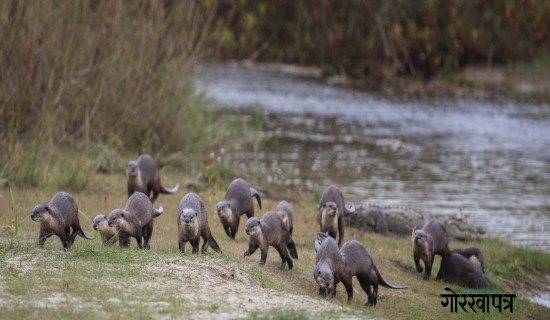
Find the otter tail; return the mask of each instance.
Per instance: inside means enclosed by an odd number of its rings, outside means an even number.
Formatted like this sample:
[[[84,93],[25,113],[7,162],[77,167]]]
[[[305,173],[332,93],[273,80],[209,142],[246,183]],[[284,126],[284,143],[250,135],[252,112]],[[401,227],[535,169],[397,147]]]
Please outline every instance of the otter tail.
[[[174,188],[170,189],[167,188],[161,185],[160,192],[164,194],[172,194],[176,193],[179,189],[179,184],[177,184]]]
[[[80,227],[78,231],[77,232],[77,233],[79,236],[88,240],[94,240],[94,237],[87,236]]]
[[[163,208],[162,204],[161,204],[158,210],[153,208],[154,212],[154,216],[153,217],[155,218],[161,215],[162,213],[163,215]]]
[[[222,253],[222,251],[216,241],[212,235],[211,235],[208,241],[208,245],[215,251],[219,253]]]
[[[250,190],[252,197],[255,197],[257,199],[260,210],[261,208],[262,210],[261,199],[257,190],[251,187],[250,186]]]
[[[287,248],[291,257],[295,259],[298,259],[298,255],[294,241],[291,238],[291,241],[287,244]]]
[[[379,284],[385,287],[393,289],[405,289],[408,287],[404,286],[400,286],[394,285],[388,282],[383,278],[378,269],[375,265],[374,267],[375,271],[378,278]]]

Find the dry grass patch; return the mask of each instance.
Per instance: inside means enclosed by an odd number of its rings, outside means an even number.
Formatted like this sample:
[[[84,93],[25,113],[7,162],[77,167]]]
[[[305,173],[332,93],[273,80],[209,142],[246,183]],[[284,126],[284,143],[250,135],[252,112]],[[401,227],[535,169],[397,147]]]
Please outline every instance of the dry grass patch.
[[[224,196],[224,187],[213,186],[199,193],[208,208],[210,228],[224,253],[220,254],[211,250],[203,255],[180,254],[177,245],[176,211],[179,201],[188,190],[181,190],[175,195],[161,195],[155,206],[164,205],[165,213],[156,219],[150,251],[142,251],[135,248],[135,239],[130,250],[102,246],[99,239],[90,242],[78,237],[72,250],[64,253],[58,239],[50,238],[42,249],[35,244],[39,225],[30,219],[30,212],[36,203],[49,201],[54,191],[35,189],[14,189],[15,202],[19,213],[19,240],[14,241],[3,232],[0,244],[0,304],[6,311],[0,317],[14,318],[40,316],[44,318],[71,317],[95,318],[108,317],[178,318],[188,316],[206,318],[272,318],[281,319],[373,317],[378,318],[423,318],[428,314],[437,317],[447,316],[450,310],[441,308],[440,300],[445,287],[452,287],[455,292],[461,292],[462,288],[433,280],[439,269],[439,257],[435,263],[431,280],[424,281],[414,268],[410,239],[388,237],[346,229],[346,239],[360,240],[370,252],[383,276],[391,283],[409,286],[405,291],[380,288],[378,305],[374,308],[364,307],[367,297],[355,279],[353,302],[346,304],[345,289],[340,284],[335,300],[325,300],[317,296],[317,287],[312,274],[315,263],[313,240],[318,227],[315,217],[315,196],[294,191],[296,201],[291,203],[295,213],[295,239],[299,256],[293,270],[278,271],[280,259],[275,250],[270,249],[266,265],[259,266],[260,252],[244,259],[241,254],[247,249],[247,238],[243,230],[245,221],[241,219],[240,230],[234,242],[228,239],[214,210],[216,203]],[[451,242],[451,246],[477,246],[485,253],[487,271],[496,291],[519,292],[507,282],[517,280],[534,288],[537,274],[548,274],[548,255],[510,246],[492,238],[476,243]],[[121,175],[96,175],[89,191],[73,193],[81,211],[92,219],[95,215],[123,207],[126,201],[125,178]],[[544,314],[545,308],[520,298],[515,301],[513,318],[537,318]],[[0,195],[0,227],[12,224],[11,203],[3,191]],[[162,172],[163,183],[170,185],[187,181],[187,176]],[[257,216],[276,207],[280,199],[263,198],[264,210],[257,210]],[[94,234],[90,224],[81,216],[81,225],[87,234]],[[457,318],[471,318],[471,314],[458,313]],[[79,306],[68,310],[67,304]],[[477,314],[474,318],[488,316]]]

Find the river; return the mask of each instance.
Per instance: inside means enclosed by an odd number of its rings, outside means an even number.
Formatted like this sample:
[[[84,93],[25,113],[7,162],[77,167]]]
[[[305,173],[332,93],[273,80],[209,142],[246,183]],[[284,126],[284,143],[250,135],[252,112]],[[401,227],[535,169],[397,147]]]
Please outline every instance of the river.
[[[408,206],[424,214],[464,215],[470,223],[484,227],[489,235],[496,236],[514,244],[550,252],[550,105],[533,105],[507,101],[494,101],[464,98],[412,98],[404,96],[396,97],[328,85],[322,82],[270,71],[250,70],[236,64],[205,64],[197,70],[196,88],[218,102],[250,126],[254,126],[260,116],[262,142],[257,150],[240,145],[228,146],[227,158],[245,174],[259,169],[269,183],[321,192],[330,183],[341,187],[347,202],[377,201]]]

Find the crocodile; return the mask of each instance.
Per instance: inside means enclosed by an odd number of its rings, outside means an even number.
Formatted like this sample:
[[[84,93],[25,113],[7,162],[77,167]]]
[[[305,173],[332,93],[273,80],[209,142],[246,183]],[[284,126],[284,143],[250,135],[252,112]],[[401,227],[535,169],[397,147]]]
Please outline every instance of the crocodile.
[[[382,203],[367,202],[358,207],[355,213],[346,216],[346,225],[362,230],[371,230],[384,235],[393,234],[400,236],[410,236],[415,229],[419,228],[428,220],[432,218],[438,218],[443,224],[447,230],[448,235],[458,240],[464,241],[479,240],[486,231],[481,227],[470,225],[465,219],[448,215],[441,215],[425,216],[405,206]]]

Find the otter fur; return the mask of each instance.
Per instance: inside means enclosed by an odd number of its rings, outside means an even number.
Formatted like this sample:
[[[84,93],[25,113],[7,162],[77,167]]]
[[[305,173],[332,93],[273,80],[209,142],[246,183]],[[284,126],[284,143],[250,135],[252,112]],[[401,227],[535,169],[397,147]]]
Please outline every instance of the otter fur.
[[[368,296],[368,301],[366,305],[375,306],[377,302],[377,294],[379,285],[394,289],[404,289],[408,287],[398,286],[388,283],[381,275],[369,253],[360,242],[353,240],[346,242],[339,250],[336,242],[328,233],[318,232],[316,236],[315,247],[317,253],[314,277],[320,287],[319,294],[331,297],[335,296],[337,282],[342,282],[345,286],[348,297],[348,301],[352,299],[353,295],[352,278],[357,277],[362,288]],[[333,286],[330,281],[334,282]]]
[[[316,249],[317,253],[316,258],[316,265],[314,271],[314,278],[319,286],[319,295],[332,298],[336,295],[336,286],[339,281],[339,275],[341,272],[341,255],[336,241],[326,233],[318,232],[316,240]]]
[[[289,232],[291,236],[293,233],[294,215],[293,211],[288,202],[283,200],[277,206],[275,210],[279,214],[280,214]]]
[[[260,197],[256,189],[249,187],[248,183],[243,178],[237,178],[231,182],[225,195],[224,199],[217,204],[216,209],[217,214],[219,217],[226,233],[231,239],[235,239],[235,236],[238,230],[241,215],[245,213],[248,219],[254,216],[254,207],[252,199],[254,197],[256,198],[260,209],[262,208]]]
[[[326,232],[317,232],[315,241],[314,246],[316,253],[319,250],[322,243],[325,239],[330,237],[330,235]]]
[[[154,209],[151,200],[144,194],[140,192],[134,192],[127,201],[124,209],[116,209],[111,212],[108,217],[108,225],[118,231],[119,237],[119,247],[126,247],[130,245],[129,237],[135,237],[139,248],[150,249],[150,241],[153,230],[154,219],[163,213],[162,204],[159,209]]]
[[[178,183],[174,188],[170,189],[166,188],[161,184],[159,172],[155,160],[148,154],[141,154],[136,161],[130,161],[127,166],[127,180],[128,198],[135,192],[141,192],[149,196],[152,191],[154,196],[150,199],[153,204],[160,193],[167,194],[172,194],[178,191],[179,187]]]
[[[221,253],[221,249],[212,235],[209,226],[207,218],[207,210],[203,201],[196,193],[187,193],[181,200],[178,207],[177,220],[179,239],[178,244],[181,253],[185,253],[185,243],[189,241],[193,248],[193,253],[198,253],[198,249],[201,236],[203,240],[203,245],[201,249],[201,253],[205,253],[209,245],[216,251]]]
[[[335,186],[329,186],[324,191],[318,209],[318,219],[321,228],[321,232],[328,232],[330,236],[336,239],[336,235],[338,234],[338,246],[341,247],[344,237],[345,224],[344,219],[346,215],[354,212],[355,210],[353,206],[349,209],[345,207],[345,203],[344,198],[340,190]]]
[[[481,268],[473,264],[469,259],[454,251],[450,251],[443,255],[439,271],[435,280],[440,280],[451,283],[455,283],[468,288],[490,288],[491,286],[490,282],[486,275],[483,273]]]
[[[466,258],[473,264],[481,269],[482,273],[485,273],[484,264],[484,260],[483,256],[481,252],[478,248],[472,247],[471,248],[461,249],[456,249],[452,250],[452,252],[457,253],[465,257]]]
[[[38,244],[42,246],[48,237],[55,235],[59,237],[65,250],[70,249],[77,235],[89,240],[93,240],[95,238],[85,235],[79,223],[78,214],[78,207],[75,201],[71,195],[65,192],[59,192],[52,197],[48,204],[39,204],[35,206],[31,214],[32,221],[40,222],[40,230],[38,240]]]
[[[117,229],[113,228],[108,225],[108,221],[106,216],[102,214],[95,216],[93,223],[93,228],[99,232],[102,239],[104,245],[110,245],[116,243],[119,239]]]
[[[342,271],[339,276],[340,281],[344,284],[348,295],[348,301],[352,299],[353,295],[352,279],[355,275],[359,281],[361,287],[369,297],[366,305],[375,306],[377,302],[378,285],[393,289],[405,289],[408,287],[394,285],[388,282],[383,278],[371,256],[364,246],[358,241],[352,240],[345,243],[340,250],[342,267]]]
[[[414,231],[412,239],[413,245],[413,257],[417,271],[421,273],[423,270],[420,264],[420,259],[424,260],[425,270],[424,279],[428,280],[430,277],[435,255],[437,254],[441,256],[449,251],[448,244],[448,238],[446,230],[443,224],[437,219],[431,219],[425,223],[422,229]]]
[[[248,219],[245,230],[249,238],[249,244],[248,248],[243,255],[244,257],[252,255],[259,247],[261,251],[260,265],[265,264],[269,246],[273,246],[278,252],[282,260],[279,269],[283,271],[287,262],[290,271],[293,267],[293,263],[290,256],[298,260],[298,256],[294,242],[289,232],[280,215],[274,211],[269,211],[263,215],[260,220],[254,217]]]

